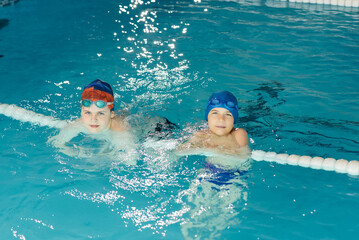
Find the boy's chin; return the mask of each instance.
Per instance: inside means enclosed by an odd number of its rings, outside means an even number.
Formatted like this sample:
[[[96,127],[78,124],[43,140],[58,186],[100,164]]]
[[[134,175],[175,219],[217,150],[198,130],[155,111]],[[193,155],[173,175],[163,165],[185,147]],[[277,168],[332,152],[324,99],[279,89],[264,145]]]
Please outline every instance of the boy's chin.
[[[96,133],[94,134],[102,132],[102,129],[97,128],[87,127],[87,130],[91,133]]]
[[[220,137],[227,136],[231,133],[226,131],[221,132],[223,131],[212,131],[211,129],[211,133],[216,136]]]

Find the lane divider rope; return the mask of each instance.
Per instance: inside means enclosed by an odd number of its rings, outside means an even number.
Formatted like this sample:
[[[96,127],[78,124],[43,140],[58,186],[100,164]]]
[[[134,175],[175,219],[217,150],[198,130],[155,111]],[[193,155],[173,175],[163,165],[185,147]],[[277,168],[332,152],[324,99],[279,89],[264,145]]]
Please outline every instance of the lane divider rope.
[[[340,173],[346,173],[355,176],[359,175],[359,161],[354,160],[350,161],[343,159],[325,158],[319,157],[301,156],[293,154],[291,155],[284,153],[278,154],[274,152],[267,152],[260,150],[253,150],[251,154],[253,160],[258,161],[262,161],[275,162],[281,164],[285,164],[298,166],[305,167],[309,167],[313,169],[321,169],[329,171],[334,171]],[[37,125],[41,126],[45,126],[53,128],[61,128],[65,127],[69,123],[66,121],[57,119],[50,116],[46,116],[17,106],[16,105],[2,104],[0,102],[0,113],[6,116],[22,122],[30,122]]]
[[[281,164],[285,164],[304,167],[315,169],[320,169],[328,171],[334,171],[340,173],[346,173],[355,176],[359,175],[359,161],[355,160],[350,161],[343,159],[326,158],[318,157],[302,156],[294,154],[290,155],[285,153],[278,154],[274,152],[267,152],[260,150],[252,150],[252,159],[258,161],[262,161],[275,162]]]

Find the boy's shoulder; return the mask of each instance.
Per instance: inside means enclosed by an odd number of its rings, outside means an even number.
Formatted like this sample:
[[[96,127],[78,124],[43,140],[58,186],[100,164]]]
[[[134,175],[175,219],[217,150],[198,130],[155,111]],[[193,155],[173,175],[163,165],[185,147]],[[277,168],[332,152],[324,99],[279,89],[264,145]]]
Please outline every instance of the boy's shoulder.
[[[128,124],[120,115],[116,115],[114,116],[116,117],[112,118],[111,123],[111,130],[116,131],[114,132],[119,132],[126,131],[128,128]]]
[[[237,142],[240,146],[244,146],[248,145],[248,134],[245,129],[241,128],[236,128],[232,133],[232,134],[235,138]]]
[[[236,134],[238,135],[239,134],[247,134],[246,130],[242,128],[235,128],[233,132],[231,133]]]

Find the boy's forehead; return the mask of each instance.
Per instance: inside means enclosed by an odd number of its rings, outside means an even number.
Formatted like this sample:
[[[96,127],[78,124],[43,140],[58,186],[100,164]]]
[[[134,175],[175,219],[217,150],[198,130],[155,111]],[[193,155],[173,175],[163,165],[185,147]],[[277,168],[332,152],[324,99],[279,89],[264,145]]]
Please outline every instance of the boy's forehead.
[[[211,109],[211,111],[209,112],[215,111],[219,111],[230,112],[228,109],[220,107],[215,108]]]
[[[97,108],[99,107],[95,106],[95,104],[93,104],[89,107],[86,107],[82,105],[81,108],[81,110],[90,112],[94,113],[101,112],[111,112],[111,110],[107,107],[101,108]]]

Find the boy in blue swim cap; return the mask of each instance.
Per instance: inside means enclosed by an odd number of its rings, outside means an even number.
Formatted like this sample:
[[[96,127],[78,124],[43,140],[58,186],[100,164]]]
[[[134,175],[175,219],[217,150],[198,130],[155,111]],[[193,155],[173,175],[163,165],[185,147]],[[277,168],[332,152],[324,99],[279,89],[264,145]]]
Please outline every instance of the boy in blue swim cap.
[[[242,128],[235,128],[233,124],[237,123],[238,115],[238,103],[236,97],[231,93],[227,91],[221,91],[212,94],[207,103],[205,111],[205,118],[208,122],[208,129],[198,131],[192,136],[188,142],[180,146],[180,150],[191,148],[203,148],[212,149],[226,153],[240,153],[239,149],[243,147],[248,147],[248,133]]]

